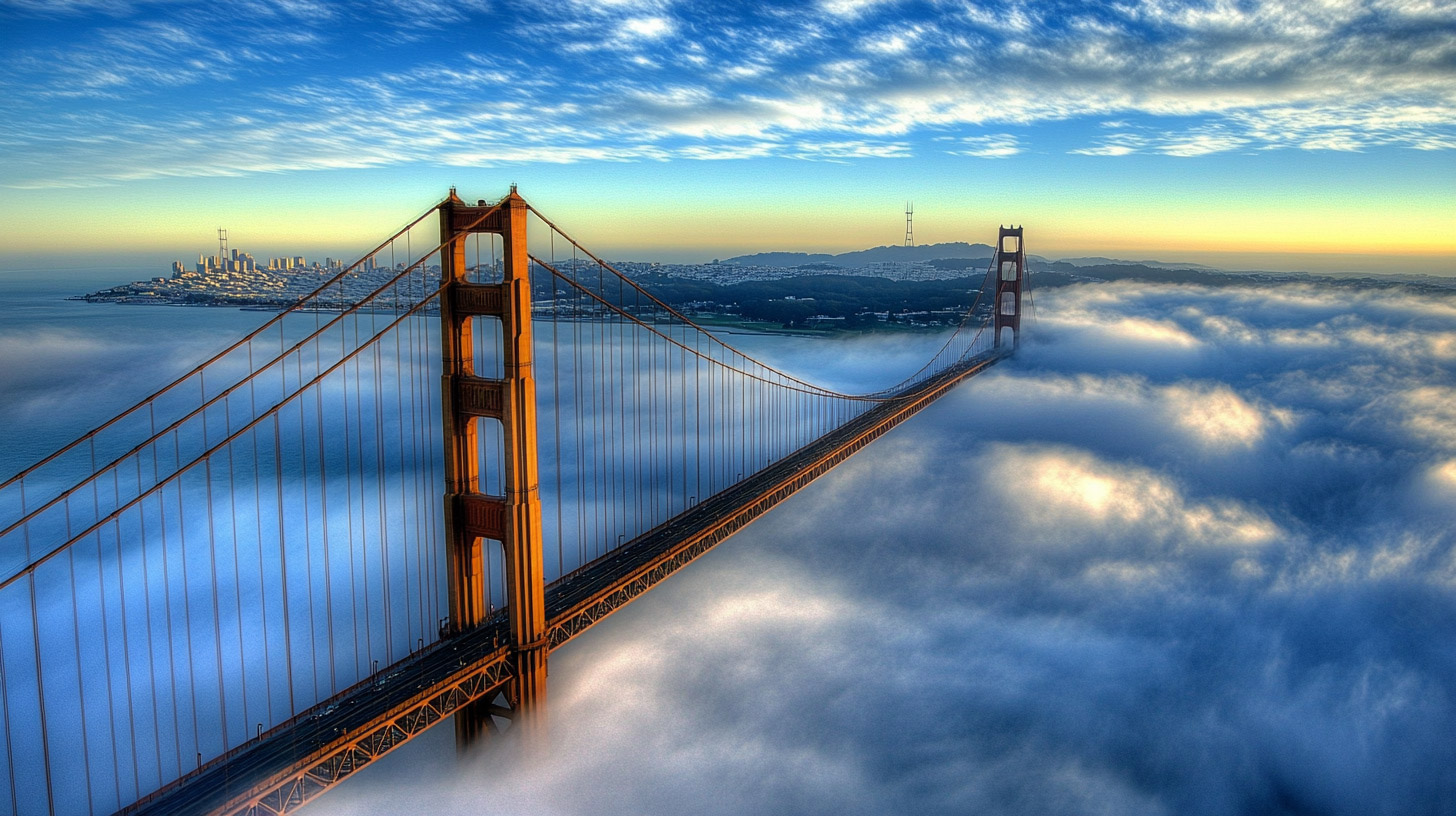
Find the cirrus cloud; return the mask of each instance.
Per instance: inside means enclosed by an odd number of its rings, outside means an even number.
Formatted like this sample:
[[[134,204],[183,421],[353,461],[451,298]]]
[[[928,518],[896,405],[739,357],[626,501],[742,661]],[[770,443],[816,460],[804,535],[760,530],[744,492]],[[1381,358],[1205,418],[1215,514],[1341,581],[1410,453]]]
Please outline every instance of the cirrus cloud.
[[[1070,152],[1114,157],[1143,152],[1190,158],[1223,152],[1280,149],[1356,151],[1395,147],[1442,151],[1456,146],[1455,20],[1439,4],[1359,2],[1293,7],[1281,3],[1163,2],[1113,7],[1005,2],[911,10],[899,3],[843,3],[826,9],[714,7],[653,2],[576,6],[419,3],[387,0],[348,10],[312,4],[232,0],[217,4],[5,4],[0,13],[38,32],[6,55],[1,139],[12,157],[0,182],[15,187],[82,185],[130,179],[433,162],[485,165],[533,161],[530,153],[489,159],[519,146],[590,162],[605,152],[629,160],[720,158],[755,145],[755,154],[819,160],[828,145],[893,138],[913,145],[889,155],[916,155],[950,132],[967,155],[1003,158],[1035,146],[1038,125],[1108,119],[1122,126],[1075,136]],[[493,118],[516,105],[532,127],[501,130]],[[428,37],[436,46],[421,50],[398,47]]]

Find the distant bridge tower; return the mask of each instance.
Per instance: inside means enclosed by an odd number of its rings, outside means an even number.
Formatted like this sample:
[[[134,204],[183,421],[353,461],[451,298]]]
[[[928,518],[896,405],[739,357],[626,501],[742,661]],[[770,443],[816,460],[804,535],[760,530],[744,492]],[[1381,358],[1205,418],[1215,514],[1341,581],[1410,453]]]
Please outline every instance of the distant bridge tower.
[[[444,368],[442,391],[445,463],[445,530],[450,611],[449,634],[472,630],[487,620],[483,538],[499,541],[503,547],[506,598],[513,655],[513,678],[508,696],[516,712],[514,725],[530,724],[545,704],[547,647],[536,430],[536,400],[532,358],[531,308],[526,233],[528,206],[513,188],[495,212],[483,202],[469,207],[453,191],[439,209],[442,237],[441,331]],[[493,284],[472,283],[467,280],[465,235],[482,232],[503,236],[502,282]],[[498,421],[504,459],[501,497],[480,493],[478,422]],[[502,378],[483,378],[474,371],[472,322],[482,317],[500,321]],[[489,725],[489,706],[482,700],[456,715],[457,740],[466,744]]]
[[[906,207],[906,229],[904,247],[914,247],[913,226],[913,202],[907,202]]]
[[[994,302],[994,343],[998,348],[1003,344],[1002,330],[1007,327],[1012,330],[1012,349],[1019,347],[1019,337],[1022,309],[1022,292],[1025,273],[1025,253],[1022,227],[1004,227],[1000,228],[996,250],[996,296]]]

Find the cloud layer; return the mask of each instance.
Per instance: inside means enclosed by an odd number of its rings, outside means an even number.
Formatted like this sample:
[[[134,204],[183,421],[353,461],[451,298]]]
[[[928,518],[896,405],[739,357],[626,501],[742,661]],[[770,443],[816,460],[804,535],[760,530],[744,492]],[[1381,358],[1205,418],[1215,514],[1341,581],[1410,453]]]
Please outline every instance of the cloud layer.
[[[1450,622],[1456,618],[1456,437],[1450,433],[1456,303],[1386,291],[1359,297],[1316,286],[1234,289],[1114,284],[1041,293],[1038,322],[1018,357],[952,394],[553,659],[551,758],[523,764],[509,743],[455,767],[448,735],[431,737],[312,806],[317,813],[460,812],[1101,813],[1176,814],[1440,812],[1455,802],[1456,671]]]
[[[229,0],[215,3],[69,2],[0,4],[0,18],[22,35],[2,58],[0,138],[11,157],[0,183],[18,187],[86,185],[129,179],[431,163],[459,166],[777,156],[819,160],[927,154],[998,158],[1036,149],[1110,156],[1143,153],[1189,156],[1264,149],[1359,150],[1390,146],[1430,150],[1456,148],[1456,12],[1449,4],[1416,0],[1332,0],[1317,4],[1212,0],[1103,6],[1074,3],[837,2],[740,6],[632,0],[600,4],[525,3],[506,6],[426,0],[382,0],[345,7],[294,0]],[[1070,137],[1056,132],[1063,121],[1079,125]]]

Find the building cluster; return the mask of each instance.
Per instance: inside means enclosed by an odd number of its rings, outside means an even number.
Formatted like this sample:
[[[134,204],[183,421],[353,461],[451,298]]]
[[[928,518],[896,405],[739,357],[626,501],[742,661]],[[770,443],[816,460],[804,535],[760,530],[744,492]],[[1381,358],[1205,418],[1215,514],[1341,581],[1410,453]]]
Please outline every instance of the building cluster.
[[[173,279],[182,279],[190,275],[211,276],[234,274],[252,274],[262,270],[274,272],[319,271],[342,271],[343,263],[340,259],[328,258],[321,264],[316,261],[310,266],[304,256],[270,258],[265,266],[260,266],[252,254],[234,249],[226,256],[199,254],[197,263],[189,269],[182,261],[174,261],[171,267]],[[369,267],[373,268],[373,257],[368,260]]]
[[[307,296],[347,269],[342,259],[329,258],[310,264],[304,256],[276,257],[261,264],[252,254],[234,249],[225,255],[200,255],[196,264],[189,266],[178,260],[171,263],[171,276],[159,276],[84,295],[85,300],[142,303],[286,306]],[[334,306],[361,298],[389,281],[397,270],[379,266],[372,257],[338,280],[338,287],[320,296]],[[438,266],[430,268],[438,276]]]

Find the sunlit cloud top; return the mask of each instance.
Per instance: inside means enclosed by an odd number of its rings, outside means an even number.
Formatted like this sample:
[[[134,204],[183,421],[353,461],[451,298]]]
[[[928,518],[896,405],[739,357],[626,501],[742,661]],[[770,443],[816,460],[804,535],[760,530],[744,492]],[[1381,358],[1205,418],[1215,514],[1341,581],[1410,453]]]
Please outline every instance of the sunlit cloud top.
[[[539,162],[691,161],[772,156],[832,162],[872,156],[1001,159],[1028,152],[1117,157],[1148,153],[1179,157],[1268,150],[1361,151],[1389,148],[1435,151],[1456,149],[1456,4],[1416,0],[1325,2],[1151,2],[1143,4],[871,2],[723,5],[632,0],[598,3],[377,0],[343,6],[306,0],[127,1],[123,0],[0,1],[0,26],[11,32],[0,60],[0,141],[7,155],[0,184],[21,188],[87,186],[137,179],[401,165],[494,166]]]

